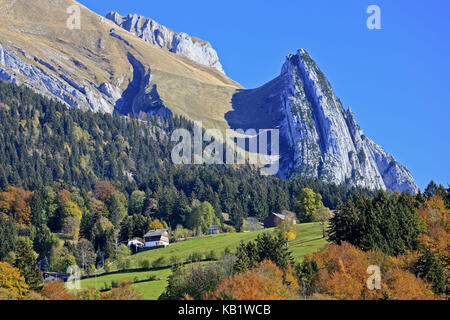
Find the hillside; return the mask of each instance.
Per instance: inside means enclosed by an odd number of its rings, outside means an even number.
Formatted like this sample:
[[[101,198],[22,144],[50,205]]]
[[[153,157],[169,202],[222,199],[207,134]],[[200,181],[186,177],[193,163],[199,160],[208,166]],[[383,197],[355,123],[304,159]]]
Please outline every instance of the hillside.
[[[168,248],[144,252],[131,256],[131,268],[139,268],[141,260],[148,260],[152,262],[162,258],[169,264],[172,258],[176,257],[179,261],[189,261],[189,256],[196,252],[202,254],[204,258],[210,251],[214,251],[218,256],[222,255],[225,249],[229,249],[232,253],[241,241],[248,242],[253,240],[260,234],[264,232],[272,232],[265,229],[264,231],[244,233],[224,234],[214,235],[172,244]],[[110,286],[113,281],[127,280],[132,281],[141,280],[146,280],[150,277],[160,278],[163,279],[149,282],[138,283],[133,286],[141,291],[145,299],[157,299],[164,289],[167,283],[167,277],[171,274],[170,267],[164,270],[128,272],[99,276],[95,278],[86,279],[81,281],[82,288],[95,288],[102,289],[105,285]],[[298,262],[302,261],[305,255],[314,253],[321,249],[327,242],[322,236],[322,226],[318,223],[310,223],[298,225],[299,235],[295,240],[289,242],[289,248]]]
[[[119,27],[111,21],[96,14],[72,0],[38,0],[34,1],[20,0],[12,1],[0,0],[0,69],[4,69],[0,79],[23,83],[48,96],[55,97],[74,107],[111,113],[116,107],[116,103],[132,103],[132,101],[118,101],[130,86],[136,85],[140,87],[140,99],[133,95],[132,100],[144,99],[150,105],[153,99],[146,95],[155,87],[165,106],[175,114],[182,115],[192,120],[202,120],[206,127],[223,129],[227,127],[224,115],[232,109],[230,102],[233,94],[241,86],[213,68],[196,63],[189,59],[154,46]],[[75,4],[81,8],[81,30],[67,28],[68,8]],[[141,110],[134,110],[138,115]]]

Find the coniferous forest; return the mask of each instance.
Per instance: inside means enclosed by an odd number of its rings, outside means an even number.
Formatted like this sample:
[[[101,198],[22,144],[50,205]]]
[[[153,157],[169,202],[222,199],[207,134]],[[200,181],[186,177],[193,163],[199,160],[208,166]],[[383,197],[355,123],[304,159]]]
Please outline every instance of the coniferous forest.
[[[174,145],[170,140],[170,133],[176,128],[192,129],[192,123],[177,117],[162,120],[154,119],[148,123],[115,115],[95,113],[74,109],[36,94],[30,90],[0,82],[0,142],[2,146],[0,153],[0,188],[5,189],[11,186],[33,191],[48,187],[71,190],[75,189],[82,194],[90,193],[98,181],[108,181],[129,199],[135,190],[145,192],[147,202],[154,199],[159,203],[158,216],[172,226],[184,223],[185,216],[179,203],[187,204],[195,200],[210,202],[218,215],[222,212],[229,213],[235,222],[234,227],[239,228],[241,219],[251,216],[263,221],[270,213],[285,210],[294,211],[296,195],[304,188],[308,187],[321,194],[324,205],[334,209],[340,200],[344,201],[355,192],[370,195],[369,191],[359,190],[323,183],[315,179],[305,178],[285,181],[272,177],[262,177],[256,169],[246,166],[237,168],[226,166],[174,166],[169,158]],[[144,212],[129,212],[135,214],[144,214]]]

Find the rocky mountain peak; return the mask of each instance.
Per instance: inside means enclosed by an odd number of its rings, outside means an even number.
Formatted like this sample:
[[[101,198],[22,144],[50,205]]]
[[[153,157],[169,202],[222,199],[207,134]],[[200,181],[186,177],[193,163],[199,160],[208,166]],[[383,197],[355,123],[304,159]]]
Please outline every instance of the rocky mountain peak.
[[[116,12],[110,12],[105,17],[119,26],[141,38],[145,41],[166,50],[186,57],[196,62],[216,69],[223,73],[224,71],[219,59],[218,55],[210,43],[197,38],[192,37],[185,33],[177,33],[153,20],[137,14],[130,14],[125,17]]]
[[[330,183],[361,187],[374,190],[383,189],[417,192],[417,187],[409,171],[381,148],[365,136],[358,124],[351,109],[345,110],[341,101],[335,94],[331,85],[324,74],[305,49],[301,49],[295,54],[288,54],[278,77],[259,88],[240,92],[234,99],[234,111],[226,115],[231,128],[280,128],[280,178],[311,177]]]
[[[381,148],[365,136],[357,122],[350,107],[346,112],[341,101],[336,96],[330,83],[306,50],[302,49],[294,55],[288,55],[281,74],[286,84],[282,98],[288,124],[285,134],[292,143],[291,147],[295,148],[297,156],[291,169],[293,175],[318,177],[322,180],[338,184],[343,183],[373,189],[386,189],[408,191],[415,193],[418,189],[409,171]]]

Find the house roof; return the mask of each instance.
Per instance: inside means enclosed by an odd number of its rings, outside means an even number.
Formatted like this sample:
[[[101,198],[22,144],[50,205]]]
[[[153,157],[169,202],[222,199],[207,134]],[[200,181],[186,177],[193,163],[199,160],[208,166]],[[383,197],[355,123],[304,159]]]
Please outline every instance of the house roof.
[[[272,213],[273,215],[283,220],[287,219],[286,218],[286,215],[274,213]]]
[[[163,229],[159,230],[152,230],[147,233],[144,237],[152,237],[161,236],[166,232],[169,230]]]

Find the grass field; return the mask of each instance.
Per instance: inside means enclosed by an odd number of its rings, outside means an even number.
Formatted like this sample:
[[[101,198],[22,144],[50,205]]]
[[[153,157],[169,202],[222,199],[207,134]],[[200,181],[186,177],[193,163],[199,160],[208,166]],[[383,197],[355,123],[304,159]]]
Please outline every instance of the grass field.
[[[245,233],[224,234],[209,236],[197,239],[190,240],[173,244],[167,248],[135,254],[132,258],[132,267],[139,267],[139,261],[145,259],[153,261],[163,256],[168,262],[173,255],[185,260],[194,252],[200,252],[206,254],[213,249],[219,256],[227,247],[233,252],[241,241],[247,242],[253,240],[261,233],[270,231],[261,231]],[[81,281],[82,288],[93,288],[102,289],[106,283],[109,287],[113,281],[128,280],[145,280],[152,276],[163,280],[134,284],[134,287],[140,291],[145,299],[152,300],[157,299],[164,290],[167,285],[167,279],[171,272],[171,268],[161,270],[153,271],[122,273],[108,275],[87,279]],[[300,261],[308,254],[316,252],[326,244],[326,240],[322,236],[322,228],[320,224],[316,223],[298,225],[299,233],[297,238],[289,243],[290,249],[297,260]]]
[[[102,276],[95,278],[86,279],[81,281],[81,289],[91,288],[95,288],[98,290],[104,289],[105,285],[110,286],[113,281],[130,280],[130,281],[141,280],[145,280],[152,276],[156,278],[162,280],[157,280],[149,282],[139,283],[132,285],[141,292],[144,298],[150,300],[156,300],[161,294],[167,286],[167,279],[170,274],[172,269],[168,268],[163,270],[155,271],[135,272],[114,274]]]

